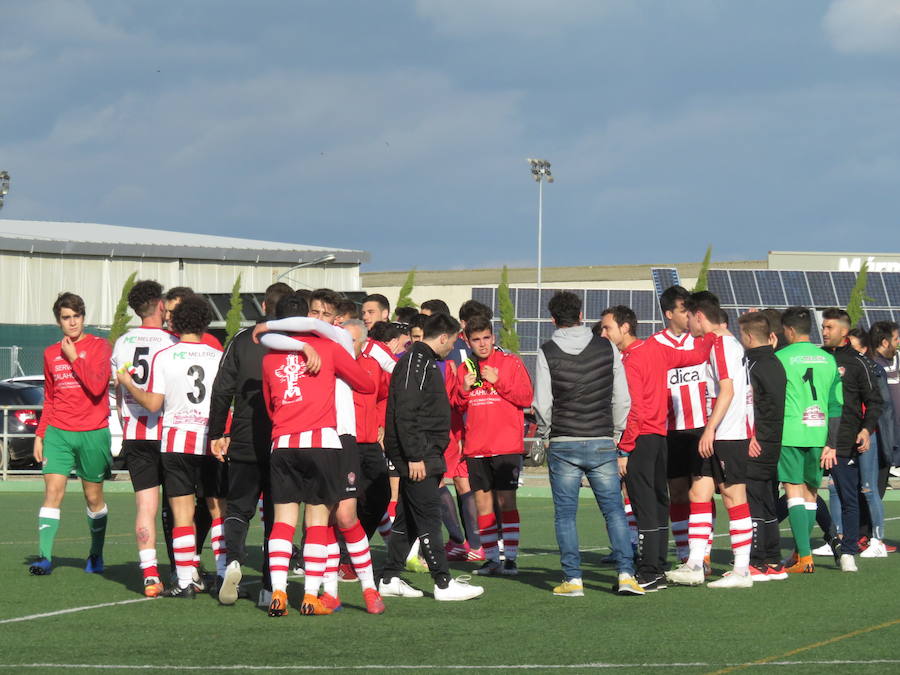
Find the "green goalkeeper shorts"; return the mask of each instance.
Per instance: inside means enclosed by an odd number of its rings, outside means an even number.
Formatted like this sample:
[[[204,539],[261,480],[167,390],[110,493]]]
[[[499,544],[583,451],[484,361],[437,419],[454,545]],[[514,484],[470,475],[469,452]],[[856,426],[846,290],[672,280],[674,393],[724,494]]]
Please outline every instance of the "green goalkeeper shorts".
[[[108,428],[86,431],[68,431],[59,429],[53,426],[47,426],[43,443],[44,462],[43,474],[57,474],[68,476],[74,468],[78,477],[89,482],[100,483],[111,477],[111,469],[113,461],[111,453],[111,435]]]
[[[813,488],[818,488],[822,482],[823,470],[820,464],[823,449],[819,447],[805,447],[783,446],[778,464],[778,480],[784,483],[800,485],[805,484]]]

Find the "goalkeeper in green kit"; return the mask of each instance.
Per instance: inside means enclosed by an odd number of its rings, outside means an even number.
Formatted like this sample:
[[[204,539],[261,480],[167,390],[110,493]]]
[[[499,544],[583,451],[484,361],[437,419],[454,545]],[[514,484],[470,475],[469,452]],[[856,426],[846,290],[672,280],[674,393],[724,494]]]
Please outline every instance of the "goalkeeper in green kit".
[[[810,342],[813,315],[809,309],[801,307],[791,307],[784,312],[782,321],[788,346],[776,352],[776,356],[783,364],[787,377],[782,448],[778,466],[778,479],[783,483],[787,499],[789,521],[796,546],[797,560],[785,569],[790,573],[813,573],[814,567],[810,544],[810,536],[816,517],[816,492],[822,480],[824,470],[832,467],[836,461],[837,434],[842,412],[843,399],[841,381],[834,357]]]

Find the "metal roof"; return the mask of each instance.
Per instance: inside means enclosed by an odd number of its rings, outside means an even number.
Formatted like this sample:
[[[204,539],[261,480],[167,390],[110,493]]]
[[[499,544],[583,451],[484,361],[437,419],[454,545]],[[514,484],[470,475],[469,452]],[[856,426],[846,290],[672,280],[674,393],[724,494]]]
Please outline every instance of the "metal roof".
[[[323,246],[317,246],[164,230],[89,223],[0,219],[0,250],[20,252],[118,257],[172,258],[235,261],[249,261],[288,264],[308,262],[329,254],[335,255],[333,263],[358,264],[369,260],[369,254],[364,251]]]

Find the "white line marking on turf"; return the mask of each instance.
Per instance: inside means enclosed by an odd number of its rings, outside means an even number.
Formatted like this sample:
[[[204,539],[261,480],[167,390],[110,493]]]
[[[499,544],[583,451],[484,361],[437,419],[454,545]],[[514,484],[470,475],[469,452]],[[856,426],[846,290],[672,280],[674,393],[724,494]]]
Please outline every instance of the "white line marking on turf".
[[[152,600],[152,598],[142,597],[139,598],[121,601],[104,603],[95,605],[84,606],[25,616],[0,620],[0,625],[4,624],[21,622],[79,612],[94,609],[131,604]]]

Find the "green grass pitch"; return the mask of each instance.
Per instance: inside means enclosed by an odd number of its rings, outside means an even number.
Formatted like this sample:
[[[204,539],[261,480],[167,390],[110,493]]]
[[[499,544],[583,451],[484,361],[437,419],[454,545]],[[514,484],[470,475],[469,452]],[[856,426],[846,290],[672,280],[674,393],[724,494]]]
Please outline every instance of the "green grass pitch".
[[[104,576],[86,574],[81,570],[89,542],[81,495],[70,491],[64,504],[52,576],[29,577],[25,563],[36,551],[36,516],[41,497],[38,492],[13,492],[8,484],[0,496],[3,518],[0,555],[0,672],[51,672],[71,674],[93,672],[213,672],[275,669],[279,672],[355,672],[404,667],[410,671],[453,672],[460,669],[502,671],[528,666],[532,672],[648,672],[707,673],[726,671],[817,673],[838,668],[867,673],[900,672],[900,554],[885,559],[859,559],[859,574],[840,573],[829,558],[820,558],[817,573],[743,590],[717,591],[704,588],[672,588],[642,597],[619,597],[610,593],[615,571],[599,563],[608,542],[596,504],[586,498],[581,501],[579,524],[584,552],[585,598],[557,598],[549,591],[561,578],[553,528],[553,508],[549,498],[521,498],[522,542],[519,577],[473,579],[487,588],[481,599],[462,603],[438,603],[428,596],[420,600],[386,598],[387,612],[380,617],[365,614],[358,584],[340,584],[345,610],[329,617],[303,617],[295,610],[303,580],[291,581],[291,613],[274,620],[248,600],[224,608],[206,594],[193,601],[164,599],[142,600],[132,529],[133,497],[127,493],[109,493],[110,519]],[[261,529],[256,522],[248,538],[253,555],[244,574],[256,599]],[[720,571],[731,558],[727,537],[717,538],[713,567]],[[888,539],[900,526],[900,502],[886,501]],[[430,578],[408,574],[407,579],[430,593]],[[383,561],[384,547],[376,535],[375,561]],[[454,573],[470,573],[474,564],[455,564]],[[80,607],[92,608],[47,616],[34,616]],[[204,552],[204,566],[214,568],[208,548]]]

